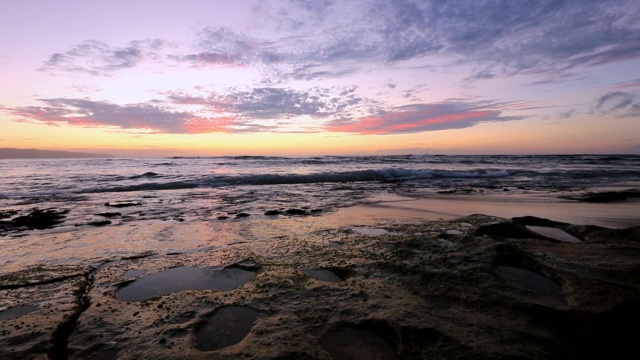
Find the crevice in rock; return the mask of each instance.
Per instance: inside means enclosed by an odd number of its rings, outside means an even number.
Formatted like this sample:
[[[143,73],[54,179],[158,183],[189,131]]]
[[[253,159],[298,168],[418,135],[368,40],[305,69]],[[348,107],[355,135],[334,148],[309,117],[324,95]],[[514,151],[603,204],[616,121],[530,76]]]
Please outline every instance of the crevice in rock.
[[[52,335],[51,342],[52,346],[48,351],[48,358],[52,360],[68,359],[68,340],[70,336],[76,328],[77,321],[84,311],[88,309],[90,305],[90,298],[89,293],[93,284],[94,275],[98,268],[91,267],[85,274],[85,278],[75,293],[77,297],[74,312],[64,321],[60,323]]]
[[[25,283],[17,284],[12,284],[0,285],[0,290],[8,290],[27,287],[46,285],[65,281],[76,277],[83,276],[83,274],[71,274],[73,275],[68,275],[40,281],[34,282]]]

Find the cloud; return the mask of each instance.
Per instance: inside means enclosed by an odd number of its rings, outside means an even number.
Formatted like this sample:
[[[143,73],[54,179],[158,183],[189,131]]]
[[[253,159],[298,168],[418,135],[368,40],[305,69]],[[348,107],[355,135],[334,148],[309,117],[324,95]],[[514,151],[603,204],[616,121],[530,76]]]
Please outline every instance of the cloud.
[[[468,102],[456,99],[439,103],[406,105],[389,108],[378,102],[357,96],[355,87],[313,88],[305,90],[266,87],[243,90],[235,89],[224,94],[213,93],[203,96],[177,92],[164,93],[165,99],[154,99],[145,103],[120,105],[104,101],[65,98],[39,99],[43,106],[27,106],[1,109],[11,115],[19,117],[18,122],[31,122],[53,126],[68,125],[72,126],[116,128],[132,133],[175,134],[195,134],[216,132],[233,133],[277,132],[304,133],[325,131],[367,134],[396,134],[471,127],[481,122],[520,120],[523,116],[503,116],[503,112],[522,108],[522,103]]]
[[[145,103],[121,105],[103,101],[69,98],[39,99],[43,106],[4,107],[0,110],[18,117],[20,122],[31,122],[53,126],[66,125],[86,127],[112,127],[129,131],[141,130],[146,133],[191,134],[216,132],[239,133],[264,132],[317,132],[324,121],[340,116],[347,116],[359,107],[372,102],[356,95],[357,87],[312,88],[305,90],[297,90],[286,88],[267,87],[248,89],[232,89],[223,94],[213,93],[203,96],[171,91],[162,94],[167,98],[151,100]]]
[[[171,59],[184,62],[189,62],[199,66],[206,65],[239,66],[245,66],[252,63],[276,59],[277,55],[272,54],[269,50],[270,42],[251,37],[234,31],[228,28],[220,27],[215,28],[211,27],[206,27],[200,31],[197,47],[197,51],[187,54],[170,56]]]
[[[495,63],[501,71],[507,74],[561,72],[579,66],[592,66],[640,56],[640,29],[637,24],[640,7],[632,1],[601,1],[575,2],[553,1],[530,1],[522,2],[485,0],[481,1],[454,2],[432,1],[388,1],[374,2],[375,13],[384,13],[377,24],[384,35],[384,39],[392,43],[387,49],[387,54],[398,54],[386,57],[390,61],[428,55],[436,52],[460,57],[460,61]]]
[[[606,94],[597,99],[594,106],[597,113],[608,115],[613,115],[619,117],[635,117],[640,116],[640,102],[637,95],[632,93],[620,91],[614,91]]]
[[[153,40],[141,40],[133,41],[126,46],[122,47],[115,47],[99,41],[93,40],[88,40],[81,43],[64,52],[51,54],[49,58],[39,70],[48,72],[55,71],[78,72],[87,73],[93,75],[108,75],[113,72],[124,69],[132,68],[136,66],[146,59],[153,59],[159,56],[158,51],[167,43],[162,40],[157,39]]]
[[[202,117],[186,112],[176,112],[163,109],[159,107],[147,104],[119,105],[101,101],[95,101],[83,99],[60,99],[40,99],[46,106],[27,106],[8,109],[9,114],[20,117],[22,122],[31,122],[42,123],[52,126],[66,125],[86,127],[113,127],[128,130],[141,130],[151,133],[186,134],[218,132],[232,132],[235,124],[233,117]]]
[[[566,119],[570,117],[576,113],[576,109],[571,109],[571,110],[564,112],[563,112],[559,114],[558,115],[559,118]]]
[[[623,89],[640,87],[640,79],[635,79],[629,81],[617,84],[612,88],[618,90]]]
[[[240,118],[265,120],[270,119],[289,119],[304,116],[315,118],[325,118],[344,113],[366,101],[355,94],[356,87],[336,88],[321,88],[317,87],[306,90],[296,90],[288,88],[266,87],[260,87],[247,90],[232,90],[224,94],[213,93],[206,97],[201,97],[169,92],[168,100],[178,105],[199,105],[207,107],[211,111],[231,113]]]
[[[640,17],[640,6],[637,2],[616,0],[577,2],[555,1],[551,0],[518,2],[485,0],[457,2],[405,0],[333,1],[314,4],[313,15],[307,14],[306,6],[297,1],[276,5],[271,11],[271,18],[283,28],[293,31],[298,42],[295,52],[279,52],[287,41],[273,41],[272,50],[278,53],[278,63],[286,62],[297,65],[292,73],[298,79],[314,79],[324,75],[336,74],[336,70],[304,71],[321,67],[370,64],[391,65],[410,60],[417,60],[428,66],[435,56],[447,56],[459,63],[482,63],[486,69],[470,76],[467,80],[487,79],[502,75],[512,75],[522,73],[547,74],[560,74],[577,67],[593,66],[640,57],[640,28],[636,20]],[[293,20],[304,13],[310,18],[309,25]]]
[[[501,116],[500,104],[486,103],[469,103],[457,101],[449,101],[440,103],[407,105],[380,111],[376,114],[355,119],[339,119],[328,122],[325,126],[325,131],[338,132],[346,132],[362,134],[399,134],[452,129],[458,129],[471,127],[481,122],[492,121],[506,121],[523,119],[523,116]]]
[[[205,27],[198,32],[192,50],[177,50],[164,58],[159,51],[167,43],[162,40],[138,40],[119,48],[92,39],[74,46],[70,50],[52,54],[45,63],[43,70],[77,71],[101,75],[136,66],[148,59],[177,61],[195,66],[251,66],[262,70],[265,83],[276,84],[291,80],[313,80],[341,77],[376,67],[399,66],[411,61],[413,66],[434,66],[446,60],[451,64],[472,64],[480,69],[465,80],[472,81],[519,74],[558,75],[575,68],[601,65],[640,57],[640,3],[633,0],[569,1],[544,0],[538,1],[485,0],[452,2],[435,0],[334,0],[314,1],[290,0],[278,2],[260,2],[253,14],[257,17],[251,35],[228,27]]]

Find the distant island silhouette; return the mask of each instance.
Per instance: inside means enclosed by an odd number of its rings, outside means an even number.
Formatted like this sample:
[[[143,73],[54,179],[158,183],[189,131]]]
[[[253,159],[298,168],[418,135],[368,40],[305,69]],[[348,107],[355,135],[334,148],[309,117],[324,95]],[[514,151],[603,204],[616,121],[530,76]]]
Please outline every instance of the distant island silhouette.
[[[80,152],[56,151],[33,149],[2,148],[0,149],[0,159],[51,159],[74,158],[112,158],[112,155]]]

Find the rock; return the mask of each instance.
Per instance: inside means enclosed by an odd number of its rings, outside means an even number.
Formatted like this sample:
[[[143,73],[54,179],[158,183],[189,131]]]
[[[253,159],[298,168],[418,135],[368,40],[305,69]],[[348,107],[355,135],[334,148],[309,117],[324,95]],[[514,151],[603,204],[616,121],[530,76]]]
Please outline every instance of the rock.
[[[106,212],[104,213],[99,213],[94,215],[99,216],[100,216],[108,218],[114,218],[112,217],[122,216],[122,214],[118,212]]]
[[[436,192],[439,194],[452,194],[457,192],[457,189],[452,189],[450,190],[442,190]]]
[[[26,216],[20,216],[13,219],[12,224],[17,227],[25,227],[39,229],[44,229],[52,227],[63,222],[64,219],[69,210],[47,209],[36,209]]]
[[[239,213],[234,217],[239,218],[245,218],[251,216],[250,214],[242,212],[243,213]]]
[[[269,210],[265,211],[264,215],[269,216],[274,216],[279,215],[282,213],[278,210]]]
[[[303,209],[297,209],[294,208],[286,210],[286,214],[289,215],[308,215],[307,211]]]
[[[528,238],[541,239],[546,239],[545,237],[529,230],[521,223],[509,221],[501,223],[493,224],[482,226],[476,229],[475,234],[477,236],[486,236],[502,238],[524,239]]]
[[[108,220],[103,220],[105,221],[96,221],[87,223],[87,225],[94,226],[103,226],[110,225],[112,222]]]
[[[593,192],[589,192],[579,196],[565,196],[561,198],[563,198],[583,202],[600,203],[615,202],[619,202],[627,200],[631,198],[640,198],[640,189],[629,189],[624,191],[615,191]]]
[[[109,202],[105,203],[105,206],[119,208],[136,206],[140,206],[143,205],[139,202],[130,201],[128,202],[119,202],[111,203]]]
[[[14,210],[0,210],[0,219],[9,218],[19,213],[18,211]]]

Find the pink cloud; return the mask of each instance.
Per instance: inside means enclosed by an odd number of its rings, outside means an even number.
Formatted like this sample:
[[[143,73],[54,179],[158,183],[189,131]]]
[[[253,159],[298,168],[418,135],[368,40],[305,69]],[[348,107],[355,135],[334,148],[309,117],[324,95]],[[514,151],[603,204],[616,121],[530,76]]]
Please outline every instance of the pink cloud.
[[[491,108],[487,105],[471,103],[453,102],[444,103],[409,105],[396,108],[390,111],[386,111],[376,115],[368,116],[352,120],[339,119],[327,123],[325,130],[332,132],[346,132],[362,134],[394,134],[465,128],[473,126],[480,122],[487,121],[506,121],[520,119],[524,117],[506,116],[501,116],[501,110]]]
[[[228,133],[232,132],[229,126],[233,126],[235,122],[235,118],[230,116],[229,117],[209,118],[197,118],[191,119],[184,124],[184,128],[188,134],[197,134],[219,132]]]
[[[231,127],[235,121],[235,117],[201,117],[188,112],[177,112],[146,104],[120,105],[105,102],[82,99],[42,99],[46,106],[31,106],[5,109],[8,113],[20,117],[17,122],[32,122],[55,126],[64,124],[85,127],[113,127],[124,129],[146,130],[154,133],[177,134],[195,134],[217,132],[232,132]]]
[[[629,81],[615,85],[613,88],[614,89],[623,89],[640,87],[640,79],[636,79]]]

